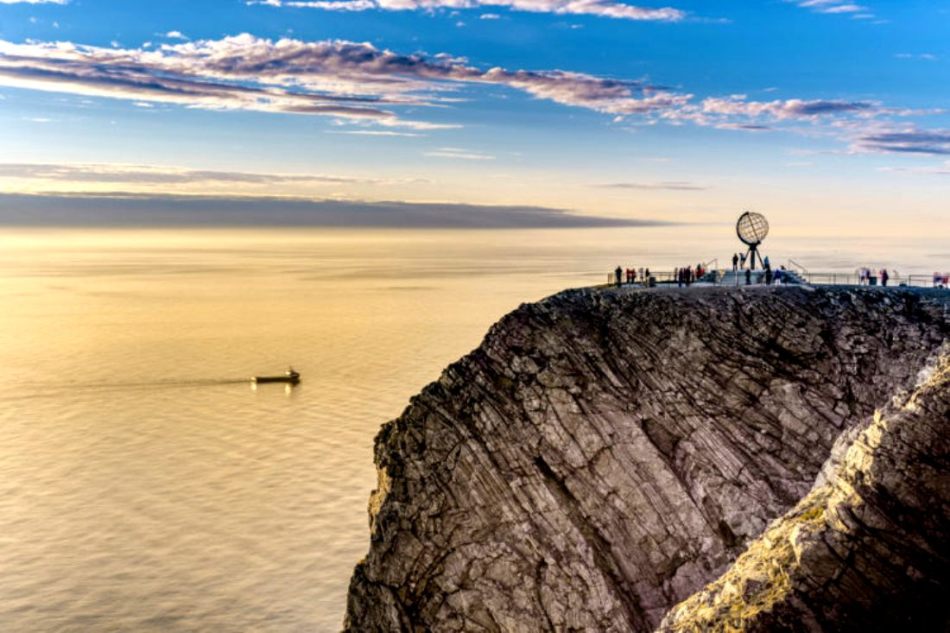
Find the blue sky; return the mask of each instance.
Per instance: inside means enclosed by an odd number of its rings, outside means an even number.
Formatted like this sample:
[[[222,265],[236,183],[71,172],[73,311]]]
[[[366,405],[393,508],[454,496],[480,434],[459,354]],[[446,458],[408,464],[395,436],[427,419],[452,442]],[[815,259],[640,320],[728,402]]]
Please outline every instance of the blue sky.
[[[384,200],[547,206],[612,217],[707,220],[735,207],[752,206],[814,224],[833,218],[846,225],[870,216],[881,233],[893,229],[895,213],[924,227],[949,217],[944,201],[950,187],[950,18],[950,2],[849,2],[845,0],[631,3],[612,0],[394,0],[135,2],[80,0],[37,2],[0,1],[0,184],[6,193],[109,193],[259,196],[280,194],[315,199]]]

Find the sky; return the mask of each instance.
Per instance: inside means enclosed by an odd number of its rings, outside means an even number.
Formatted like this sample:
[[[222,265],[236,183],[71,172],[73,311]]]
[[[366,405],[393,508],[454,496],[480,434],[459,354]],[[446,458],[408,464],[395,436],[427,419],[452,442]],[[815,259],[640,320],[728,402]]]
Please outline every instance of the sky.
[[[175,0],[0,0],[0,220],[34,216],[42,224],[96,201],[134,200],[135,214],[166,206],[193,209],[237,198],[298,208],[340,200],[362,210],[382,201],[402,211],[415,204],[430,218],[433,204],[445,204],[447,216],[517,208],[516,218],[571,214],[630,222],[717,222],[750,207],[805,233],[832,226],[874,235],[950,233],[950,1],[808,0],[627,2],[618,0]]]

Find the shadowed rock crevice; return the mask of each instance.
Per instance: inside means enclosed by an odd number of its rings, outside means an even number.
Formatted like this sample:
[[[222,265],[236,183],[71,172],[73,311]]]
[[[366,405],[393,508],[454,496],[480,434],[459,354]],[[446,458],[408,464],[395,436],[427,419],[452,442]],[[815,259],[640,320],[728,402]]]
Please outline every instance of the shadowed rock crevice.
[[[478,350],[452,365],[377,436],[375,456],[381,483],[371,502],[371,548],[351,581],[346,626],[350,631],[582,631],[648,631],[658,626],[668,610],[719,576],[771,522],[807,496],[839,435],[867,420],[899,390],[913,387],[917,373],[949,333],[943,297],[934,291],[788,288],[640,291],[570,291],[518,309],[494,325]]]

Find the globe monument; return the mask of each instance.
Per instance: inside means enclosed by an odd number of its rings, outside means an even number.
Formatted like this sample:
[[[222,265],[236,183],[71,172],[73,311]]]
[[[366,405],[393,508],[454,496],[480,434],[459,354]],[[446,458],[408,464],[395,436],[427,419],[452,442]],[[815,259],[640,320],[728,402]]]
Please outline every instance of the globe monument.
[[[769,225],[765,217],[761,214],[749,211],[745,211],[740,216],[737,222],[736,227],[737,236],[748,248],[745,260],[749,263],[749,268],[753,270],[756,268],[756,258],[758,257],[760,266],[765,267],[758,249],[762,242],[768,234],[769,230]]]

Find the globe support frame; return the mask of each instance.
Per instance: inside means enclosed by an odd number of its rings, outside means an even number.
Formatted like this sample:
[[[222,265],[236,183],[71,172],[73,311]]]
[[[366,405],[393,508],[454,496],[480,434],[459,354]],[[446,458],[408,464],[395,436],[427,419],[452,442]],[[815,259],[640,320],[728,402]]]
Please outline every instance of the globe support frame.
[[[756,270],[756,257],[759,257],[759,262],[764,268],[764,262],[758,250],[758,246],[762,243],[758,242],[753,244],[749,244],[746,254],[746,262],[749,262],[750,270]]]

